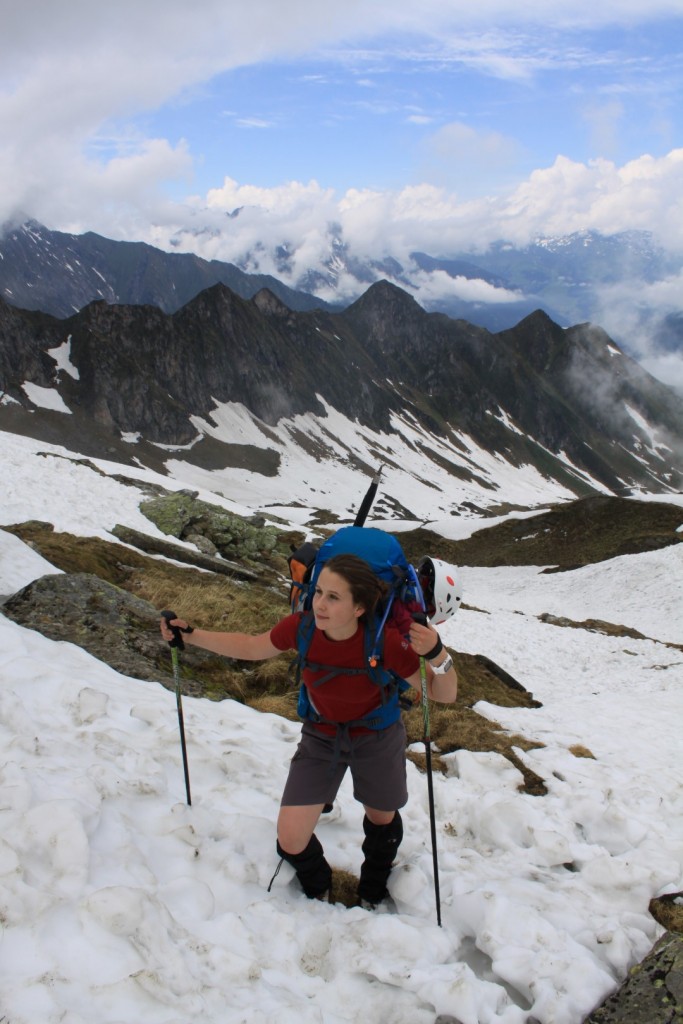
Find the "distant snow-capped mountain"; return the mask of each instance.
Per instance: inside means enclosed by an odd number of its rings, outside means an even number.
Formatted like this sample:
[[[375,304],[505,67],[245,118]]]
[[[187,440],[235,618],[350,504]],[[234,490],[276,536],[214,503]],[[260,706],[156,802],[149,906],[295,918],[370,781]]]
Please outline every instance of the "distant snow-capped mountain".
[[[80,235],[57,233],[31,221],[0,233],[0,295],[16,306],[67,316],[94,300],[155,305],[167,312],[173,312],[205,288],[220,282],[247,298],[266,286],[292,309],[301,310],[330,305],[340,308],[359,297],[369,285],[385,278],[408,291],[429,311],[444,312],[494,330],[510,327],[539,307],[564,326],[595,319],[596,290],[632,279],[647,284],[681,271],[682,263],[655,244],[648,232],[630,231],[611,236],[585,231],[562,237],[546,237],[522,248],[500,241],[483,251],[472,250],[437,255],[414,251],[403,263],[390,255],[377,260],[357,256],[341,235],[340,226],[329,226],[327,254],[302,269],[296,241],[286,240],[269,250],[263,245],[242,255],[235,263],[204,260],[189,252],[167,252],[146,244],[111,240],[90,232]],[[478,282],[489,287],[476,297],[468,293],[462,282]],[[276,268],[278,277],[260,271],[263,265]],[[461,285],[460,289],[448,286],[448,279]],[[437,275],[442,279],[440,289],[434,282]]]
[[[681,271],[683,260],[664,251],[647,231],[626,231],[608,237],[595,231],[581,231],[565,236],[544,236],[525,246],[515,246],[503,239],[481,250],[475,246],[458,251],[430,253],[415,250],[407,256],[386,255],[381,258],[361,256],[344,237],[340,224],[329,224],[325,245],[313,263],[302,258],[302,245],[294,238],[283,240],[274,249],[260,243],[235,260],[247,273],[273,267],[291,287],[318,295],[329,302],[344,305],[356,299],[368,285],[384,278],[410,292],[426,310],[443,312],[495,330],[508,328],[539,307],[564,326],[587,321],[602,322],[596,313],[605,311],[604,290],[623,283],[630,287],[653,283]]]
[[[167,253],[146,243],[111,240],[91,232],[76,235],[50,230],[32,220],[0,233],[0,296],[13,305],[25,309],[46,312],[59,317],[68,317],[93,301],[156,306],[166,312],[174,312],[203,290],[217,283],[224,284],[247,299],[266,286],[293,310],[304,310],[327,305],[315,297],[292,289],[271,275],[246,273],[234,264],[205,260],[191,253]]]

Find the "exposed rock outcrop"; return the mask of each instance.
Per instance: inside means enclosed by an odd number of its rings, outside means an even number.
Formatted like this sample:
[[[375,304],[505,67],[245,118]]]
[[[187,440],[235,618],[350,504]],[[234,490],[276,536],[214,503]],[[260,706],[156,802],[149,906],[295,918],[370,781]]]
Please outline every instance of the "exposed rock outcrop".
[[[278,542],[278,530],[263,525],[263,521],[252,522],[198,498],[187,491],[150,499],[140,505],[140,511],[164,533],[193,543],[205,553],[217,552],[224,558],[235,560],[255,560],[274,551]]]
[[[660,939],[646,958],[632,969],[622,986],[585,1020],[583,1024],[679,1024],[683,1019],[683,935],[667,932]]]
[[[161,555],[189,565],[239,579],[252,580],[257,578],[257,574],[234,562],[220,558],[204,548],[203,544],[211,544],[205,537],[188,535],[187,540],[194,543],[199,548],[198,552],[192,553],[174,543],[155,538],[128,527],[116,525],[111,532],[122,543],[131,545],[147,553]]]
[[[153,605],[93,575],[82,573],[46,575],[34,581],[7,600],[3,607],[4,614],[17,623],[40,632],[50,639],[74,643],[124,675],[143,680],[159,681],[173,689],[172,668],[167,646],[162,642],[159,631],[159,612]],[[203,695],[203,686],[189,678],[215,657],[189,647],[183,652],[184,692],[198,696]]]

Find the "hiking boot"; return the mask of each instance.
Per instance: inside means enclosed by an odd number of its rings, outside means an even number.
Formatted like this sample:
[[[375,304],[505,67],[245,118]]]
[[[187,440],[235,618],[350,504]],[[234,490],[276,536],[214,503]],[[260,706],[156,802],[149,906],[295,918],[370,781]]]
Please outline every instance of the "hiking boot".
[[[279,856],[294,867],[299,881],[306,896],[312,899],[320,899],[327,893],[328,899],[331,888],[331,868],[324,856],[323,848],[314,833],[305,849],[297,854],[291,854],[282,849],[278,839],[276,846]]]
[[[387,897],[388,891],[386,886],[398,848],[403,836],[403,829],[401,815],[397,810],[393,819],[388,825],[375,825],[365,815],[363,823],[365,838],[362,848],[365,858],[360,871],[360,879],[357,892],[361,906],[366,903],[376,907]]]

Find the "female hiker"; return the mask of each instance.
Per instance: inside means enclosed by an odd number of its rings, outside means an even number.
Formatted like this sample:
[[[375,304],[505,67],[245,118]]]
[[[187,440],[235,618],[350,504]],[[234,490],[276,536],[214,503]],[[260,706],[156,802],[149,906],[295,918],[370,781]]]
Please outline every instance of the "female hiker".
[[[304,721],[300,742],[291,762],[278,816],[276,849],[280,857],[292,865],[308,898],[330,898],[331,870],[314,830],[325,805],[333,802],[347,768],[351,771],[354,796],[365,807],[363,857],[357,896],[363,906],[374,907],[387,896],[386,885],[403,832],[399,809],[407,803],[406,760],[406,736],[396,697],[394,719],[384,727],[377,727],[381,696],[366,661],[365,626],[387,589],[365,560],[344,553],[328,559],[319,574],[312,601],[312,636],[303,670],[303,679],[312,710]],[[455,701],[458,677],[434,627],[413,622],[405,639],[391,623],[385,627],[382,664],[417,690],[421,688],[420,657],[425,657],[429,697],[443,703]],[[294,613],[279,621],[269,632],[253,635],[192,629],[181,619],[171,620],[171,625],[182,630],[184,642],[238,660],[262,660],[296,648],[302,613]],[[161,620],[161,633],[166,642],[174,638],[167,621]]]

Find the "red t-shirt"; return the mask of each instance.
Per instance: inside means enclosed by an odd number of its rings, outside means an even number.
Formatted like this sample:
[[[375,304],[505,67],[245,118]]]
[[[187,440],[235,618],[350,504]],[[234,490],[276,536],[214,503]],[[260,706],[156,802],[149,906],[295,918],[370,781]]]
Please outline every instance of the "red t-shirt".
[[[319,686],[314,685],[317,680],[324,677],[330,667],[363,668],[366,662],[363,625],[359,625],[355,635],[345,641],[329,640],[322,630],[315,628],[306,660],[327,667],[319,671],[304,668],[302,678],[313,706],[322,717],[332,722],[347,722],[359,719],[382,704],[380,688],[365,674],[352,675],[338,674]],[[386,626],[384,633],[382,663],[385,668],[392,670],[405,679],[419,669],[419,659],[407,642],[393,626]],[[284,618],[274,626],[270,633],[271,642],[281,651],[297,649],[297,629],[303,613],[295,613]]]

